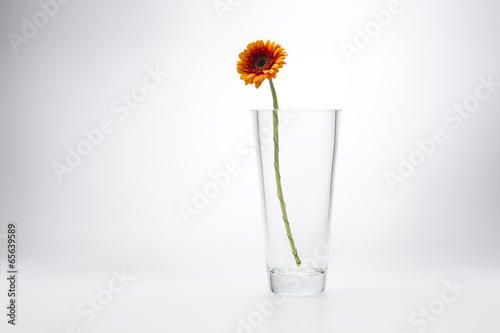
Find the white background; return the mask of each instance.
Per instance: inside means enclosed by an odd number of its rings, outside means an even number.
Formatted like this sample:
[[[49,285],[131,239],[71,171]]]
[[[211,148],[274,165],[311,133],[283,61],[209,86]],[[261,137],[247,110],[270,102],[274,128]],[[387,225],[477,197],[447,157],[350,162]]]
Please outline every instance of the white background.
[[[1,332],[345,332],[498,332],[500,232],[499,86],[455,129],[443,118],[451,107],[473,97],[482,77],[500,83],[500,7],[496,1],[430,1],[402,0],[386,26],[377,25],[373,14],[389,8],[390,1],[244,1],[75,0],[63,5],[15,50],[8,33],[22,36],[23,16],[31,23],[42,9],[37,1],[1,1],[0,82],[0,235],[1,245],[0,321]],[[239,52],[256,39],[271,39],[284,46],[289,55],[275,82],[282,108],[342,108],[342,116],[336,176],[332,239],[341,245],[331,257],[326,294],[314,297],[288,298],[268,311],[259,310],[257,305],[272,299],[267,288],[256,160],[249,161],[237,149],[253,135],[249,109],[272,107],[269,87],[245,86],[235,71]],[[15,329],[6,323],[5,229],[8,221],[16,221],[19,231],[18,325]],[[81,131],[95,129],[105,117],[111,120],[115,129],[60,181],[53,169],[54,162],[65,163],[67,145],[74,150],[85,138]],[[238,162],[241,172],[197,214],[184,219],[179,207],[192,206],[193,194],[211,182],[210,172],[221,172],[232,159]],[[399,156],[408,159],[418,148],[414,141],[430,138],[437,127],[448,137],[392,192],[384,175],[398,172]],[[113,103],[141,85],[149,67],[170,73],[124,120],[113,109]],[[414,313],[439,302],[446,279],[468,287],[425,326],[408,321]],[[380,27],[348,58],[340,46],[360,44],[359,29]],[[116,295],[106,291],[116,272],[133,276]],[[98,295],[106,304],[91,316],[76,312]],[[231,8],[219,14],[213,5],[222,3]],[[242,328],[241,320],[254,326]]]

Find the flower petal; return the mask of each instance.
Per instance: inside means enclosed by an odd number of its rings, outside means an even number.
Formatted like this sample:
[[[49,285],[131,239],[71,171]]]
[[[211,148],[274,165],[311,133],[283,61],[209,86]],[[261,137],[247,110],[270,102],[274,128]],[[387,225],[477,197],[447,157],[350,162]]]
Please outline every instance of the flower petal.
[[[279,70],[285,64],[284,60],[287,54],[281,45],[270,41],[257,40],[257,41],[248,44],[246,49],[238,55],[239,59],[236,67],[237,71],[240,75],[240,79],[244,80],[246,85],[251,84],[255,84],[257,88],[261,85],[263,81],[267,79],[276,78],[276,74]],[[264,55],[265,63],[262,62],[262,58]]]

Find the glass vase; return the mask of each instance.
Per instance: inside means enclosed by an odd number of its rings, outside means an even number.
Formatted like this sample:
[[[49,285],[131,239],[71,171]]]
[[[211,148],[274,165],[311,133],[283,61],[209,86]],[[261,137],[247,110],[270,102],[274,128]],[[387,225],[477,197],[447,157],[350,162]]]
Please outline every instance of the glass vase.
[[[333,178],[339,110],[332,109],[324,110],[251,110],[259,145],[259,157],[264,213],[265,252],[270,290],[276,294],[299,295],[310,295],[322,293],[325,289],[329,255],[336,246],[330,243],[330,231],[332,208]]]

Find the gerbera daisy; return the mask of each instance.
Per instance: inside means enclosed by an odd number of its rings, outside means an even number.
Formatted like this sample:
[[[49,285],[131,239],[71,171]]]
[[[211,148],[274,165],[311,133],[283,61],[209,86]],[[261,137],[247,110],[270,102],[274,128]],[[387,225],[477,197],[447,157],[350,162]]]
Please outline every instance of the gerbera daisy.
[[[282,46],[268,40],[265,44],[262,39],[249,44],[245,50],[238,55],[240,59],[237,63],[237,70],[239,74],[241,74],[240,78],[245,81],[246,85],[251,84],[255,84],[255,88],[259,88],[263,81],[266,79],[276,78],[276,75],[286,62],[284,60],[287,55]]]
[[[255,88],[259,88],[264,80],[268,78],[273,99],[273,130],[274,152],[274,164],[277,189],[277,194],[287,235],[296,264],[300,267],[301,263],[292,234],[290,223],[288,219],[281,181],[279,155],[278,109],[279,111],[278,101],[273,81],[280,68],[285,64],[284,60],[287,55],[284,48],[274,42],[270,43],[269,39],[265,44],[261,39],[257,41],[249,44],[245,50],[238,55],[240,59],[237,63],[237,72],[241,74],[240,78],[245,81],[246,85],[251,84],[255,84]]]

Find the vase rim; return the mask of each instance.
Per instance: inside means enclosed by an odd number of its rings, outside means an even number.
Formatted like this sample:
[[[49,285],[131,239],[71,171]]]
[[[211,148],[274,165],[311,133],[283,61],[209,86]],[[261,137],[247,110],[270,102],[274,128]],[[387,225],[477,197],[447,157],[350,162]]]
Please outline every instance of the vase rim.
[[[275,109],[279,111],[296,112],[338,112],[342,110],[340,109]],[[266,111],[270,112],[275,110],[273,109],[252,109],[249,111]]]

